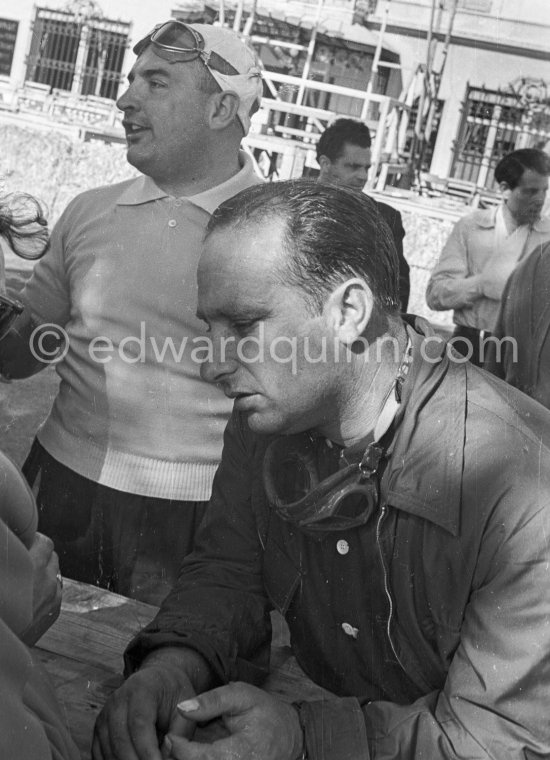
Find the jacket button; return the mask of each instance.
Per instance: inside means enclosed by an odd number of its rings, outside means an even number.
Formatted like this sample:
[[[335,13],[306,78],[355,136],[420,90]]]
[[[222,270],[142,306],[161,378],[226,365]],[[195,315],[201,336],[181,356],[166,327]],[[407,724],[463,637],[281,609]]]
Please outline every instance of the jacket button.
[[[168,226],[173,228],[174,227],[177,225],[177,221],[174,219],[170,219],[168,222]]]
[[[354,638],[355,639],[357,639],[359,631],[359,629],[346,622],[344,622],[341,626],[345,634]]]
[[[337,552],[341,555],[346,555],[349,551],[349,545],[347,541],[343,539],[339,539],[336,545]]]

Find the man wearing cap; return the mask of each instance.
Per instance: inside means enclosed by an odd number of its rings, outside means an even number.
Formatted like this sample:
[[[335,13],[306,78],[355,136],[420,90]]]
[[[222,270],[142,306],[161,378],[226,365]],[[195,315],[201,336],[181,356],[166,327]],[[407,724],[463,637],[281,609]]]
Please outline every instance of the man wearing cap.
[[[21,296],[26,310],[2,345],[0,355],[3,372],[14,378],[28,377],[55,360],[61,384],[51,412],[36,438],[24,469],[29,481],[38,485],[41,530],[54,538],[63,574],[150,601],[158,601],[172,585],[181,559],[189,550],[211,490],[212,479],[221,453],[222,434],[232,402],[200,380],[198,365],[202,327],[196,317],[196,266],[207,221],[218,204],[259,180],[247,155],[238,149],[261,98],[262,84],[256,56],[231,30],[171,21],[159,25],[134,48],[137,58],[128,78],[129,86],[117,103],[124,114],[128,161],[142,173],[139,178],[85,192],[70,203],[53,230],[50,253],[39,263]]]
[[[422,320],[399,315],[397,260],[389,229],[376,205],[367,196],[329,185],[297,180],[250,187],[217,209],[210,222],[198,270],[198,312],[208,325],[214,353],[200,371],[235,401],[210,504],[191,555],[184,560],[176,585],[151,623],[132,641],[126,653],[127,678],[97,720],[93,760],[436,760],[520,760],[550,758],[550,540],[550,413],[527,396],[472,366]],[[270,609],[286,616],[293,655],[305,673],[325,691],[315,699],[311,683],[294,682],[293,706],[257,687],[270,668]],[[206,747],[192,727],[221,716],[226,734]]]

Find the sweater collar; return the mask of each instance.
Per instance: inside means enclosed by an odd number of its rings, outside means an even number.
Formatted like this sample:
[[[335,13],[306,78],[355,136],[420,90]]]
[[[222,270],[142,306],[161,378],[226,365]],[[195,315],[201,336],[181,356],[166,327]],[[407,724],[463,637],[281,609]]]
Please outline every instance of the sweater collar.
[[[185,200],[211,214],[221,203],[247,187],[261,181],[255,171],[253,162],[249,154],[242,150],[239,153],[239,162],[241,167],[238,173],[224,182],[210,189],[195,195],[185,197]],[[131,206],[144,204],[165,198],[170,198],[169,194],[159,188],[149,176],[141,175],[127,186],[117,201],[117,205]]]

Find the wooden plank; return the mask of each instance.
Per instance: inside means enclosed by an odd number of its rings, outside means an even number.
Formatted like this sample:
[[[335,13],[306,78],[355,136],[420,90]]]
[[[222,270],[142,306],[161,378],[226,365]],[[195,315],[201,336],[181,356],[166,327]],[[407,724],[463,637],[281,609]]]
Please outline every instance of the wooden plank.
[[[81,760],[91,760],[91,743],[96,719],[103,705],[112,692],[122,684],[123,678],[121,673],[114,673],[88,663],[80,663],[73,659],[38,649],[38,656],[45,666],[55,687],[57,698],[67,725],[80,752]]]
[[[131,638],[154,617],[157,608],[89,585],[66,580],[64,584],[62,609],[59,618],[39,642],[40,649],[114,672],[122,670],[121,655]]]

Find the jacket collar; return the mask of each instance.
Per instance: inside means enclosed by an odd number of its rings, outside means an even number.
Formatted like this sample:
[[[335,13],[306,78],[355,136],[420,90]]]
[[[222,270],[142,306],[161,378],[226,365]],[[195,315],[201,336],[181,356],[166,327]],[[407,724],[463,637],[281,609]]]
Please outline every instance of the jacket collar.
[[[235,175],[224,182],[206,191],[184,198],[190,203],[201,208],[210,214],[224,201],[230,198],[237,193],[253,184],[260,182],[260,178],[255,171],[253,162],[249,154],[241,150],[239,154],[240,171]],[[167,193],[158,187],[150,177],[141,175],[128,185],[121,194],[117,201],[117,205],[131,206],[144,204],[161,199],[170,197]]]
[[[460,526],[460,513],[466,410],[466,369],[463,363],[451,363],[447,355],[446,342],[435,334],[425,321],[417,318],[413,329],[408,327],[413,346],[413,363],[403,390],[401,412],[396,420],[396,433],[388,451],[390,458],[382,485],[386,501],[394,507],[428,520],[457,536]]]
[[[497,211],[500,206],[496,206],[490,209],[477,211],[476,223],[483,228],[493,228],[495,225],[496,215]],[[532,229],[541,233],[550,233],[550,218],[546,216],[541,217],[533,224]]]

